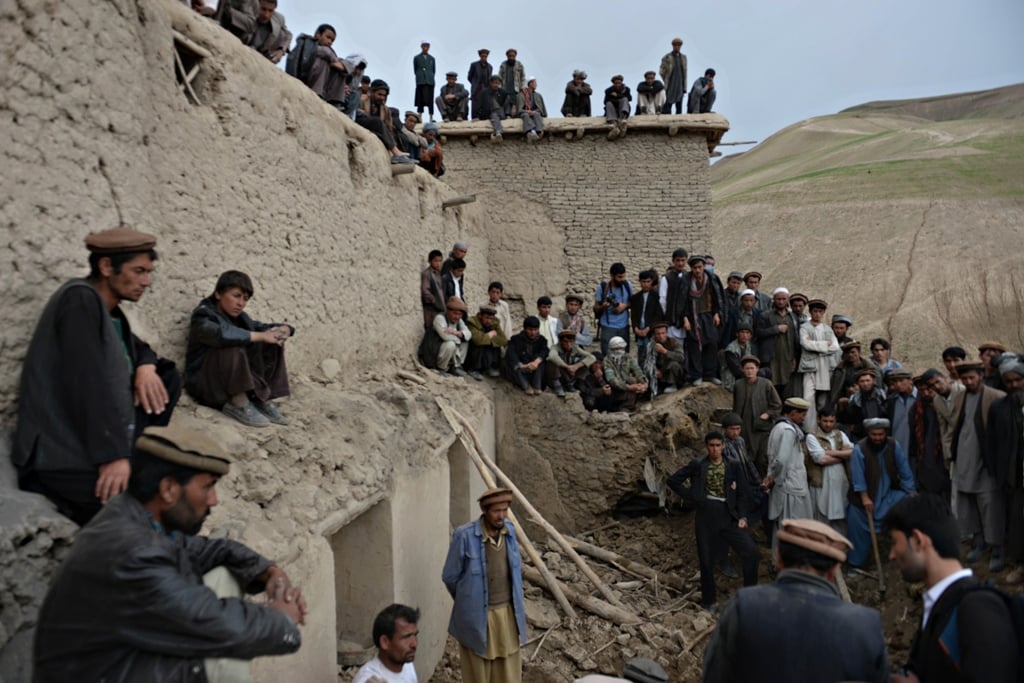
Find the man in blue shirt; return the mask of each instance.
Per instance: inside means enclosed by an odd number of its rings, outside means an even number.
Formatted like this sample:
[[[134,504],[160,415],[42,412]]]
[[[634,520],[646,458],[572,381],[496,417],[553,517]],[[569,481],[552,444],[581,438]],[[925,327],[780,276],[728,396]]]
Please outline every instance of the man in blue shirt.
[[[515,528],[507,519],[512,493],[509,489],[491,487],[478,499],[482,512],[480,518],[459,527],[454,533],[441,578],[454,601],[448,632],[459,642],[462,680],[489,683],[519,683],[522,679],[521,646],[527,638],[520,555]]]
[[[609,279],[600,283],[596,290],[594,310],[599,322],[601,350],[603,355],[607,355],[609,341],[614,337],[622,337],[626,342],[626,351],[629,351],[629,301],[632,294],[632,289],[626,278],[625,267],[622,263],[617,262],[612,264],[609,270]]]

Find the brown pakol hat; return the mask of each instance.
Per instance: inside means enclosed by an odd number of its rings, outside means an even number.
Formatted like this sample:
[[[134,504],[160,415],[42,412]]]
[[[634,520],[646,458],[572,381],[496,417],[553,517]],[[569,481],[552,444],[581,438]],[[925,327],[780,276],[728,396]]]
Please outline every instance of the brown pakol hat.
[[[985,374],[985,365],[979,361],[965,361],[955,365],[955,366],[959,375],[965,372],[976,372],[980,374]]]
[[[467,312],[467,307],[464,301],[460,298],[456,296],[451,296],[446,303],[446,308],[450,310],[458,310],[463,312]]]
[[[107,254],[141,252],[145,252],[155,248],[157,238],[153,235],[122,226],[90,234],[85,239],[85,245],[90,252],[98,254]]]
[[[510,489],[501,487],[490,487],[477,499],[482,510],[486,510],[491,505],[503,503],[511,503],[513,500],[513,494]]]
[[[747,354],[740,358],[740,363],[741,367],[749,363],[755,363],[759,368],[761,364],[760,358],[757,355]]]
[[[1001,353],[1005,353],[1007,351],[1007,347],[999,342],[991,341],[987,341],[978,346],[979,353],[985,351],[990,350],[997,351]]]
[[[203,433],[172,425],[164,427],[147,427],[135,443],[136,449],[163,460],[213,474],[224,475],[228,473],[232,458],[221,445]]]
[[[575,339],[577,335],[575,331],[571,329],[564,329],[559,331],[557,335],[558,339],[568,338],[571,339]]]
[[[853,544],[844,536],[822,522],[805,519],[783,519],[775,536],[778,540],[802,547],[840,562],[845,562],[848,550],[853,549]]]

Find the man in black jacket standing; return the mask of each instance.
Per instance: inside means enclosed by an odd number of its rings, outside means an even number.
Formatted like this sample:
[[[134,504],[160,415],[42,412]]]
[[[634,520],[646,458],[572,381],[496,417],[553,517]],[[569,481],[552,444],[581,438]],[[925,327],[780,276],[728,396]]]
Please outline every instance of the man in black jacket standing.
[[[706,456],[693,460],[670,477],[667,486],[679,496],[696,504],[695,532],[698,554],[702,597],[701,604],[710,611],[717,610],[714,577],[714,563],[722,544],[727,544],[741,557],[744,586],[751,586],[757,583],[759,555],[756,545],[748,532],[747,518],[751,511],[751,494],[746,484],[746,477],[738,462],[724,459],[724,436],[716,430],[705,435]]]
[[[1012,618],[1004,599],[991,589],[983,588],[970,569],[965,569],[959,559],[959,528],[947,501],[933,493],[903,499],[888,512],[885,519],[892,542],[889,558],[897,564],[904,579],[909,582],[924,582],[922,623],[912,645],[905,675],[893,675],[894,683],[919,683],[983,681],[987,683],[1007,683],[1019,681],[1017,636]]]
[[[747,683],[773,683],[777,681],[853,681],[888,682],[890,677],[884,636],[879,611],[842,601],[833,580],[851,545],[847,539],[826,524],[808,519],[785,519],[776,532],[775,567],[780,570],[775,583],[740,590],[723,609],[716,629],[705,651],[703,682],[708,683],[725,683],[736,681]]]
[[[20,488],[45,495],[57,504],[58,510],[81,526],[90,520],[108,499],[124,490],[130,476],[132,443],[147,425],[167,425],[181,391],[181,379],[173,362],[161,358],[134,333],[119,304],[124,301],[137,302],[151,284],[156,258],[156,236],[121,227],[90,234],[84,242],[90,253],[88,277],[69,280],[51,297],[41,316],[26,355],[20,382],[18,420],[11,457],[18,470]]]
[[[69,681],[207,681],[216,671],[236,675],[247,672],[248,662],[210,660],[217,657],[238,660],[296,652],[302,644],[298,626],[305,623],[306,605],[300,590],[292,586],[286,572],[237,541],[196,535],[217,499],[215,485],[228,470],[231,458],[218,444],[201,434],[177,427],[149,427],[137,441],[128,492],[113,498],[81,533],[55,577],[40,611],[34,650],[35,683],[63,683]],[[268,593],[266,605],[243,601],[241,591]]]

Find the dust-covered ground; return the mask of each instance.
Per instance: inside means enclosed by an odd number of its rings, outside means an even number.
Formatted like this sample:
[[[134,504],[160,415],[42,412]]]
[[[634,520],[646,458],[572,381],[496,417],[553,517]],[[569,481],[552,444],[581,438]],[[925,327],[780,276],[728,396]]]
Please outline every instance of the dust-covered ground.
[[[527,583],[527,611],[531,640],[523,650],[524,680],[530,683],[569,683],[586,673],[621,674],[624,662],[635,656],[649,657],[663,664],[673,683],[698,683],[701,679],[701,663],[705,645],[716,618],[701,608],[692,514],[678,510],[653,517],[615,520],[608,518],[607,527],[577,537],[683,580],[686,588],[682,591],[626,572],[591,558],[586,559],[599,577],[612,587],[626,605],[644,618],[637,626],[619,626],[577,608],[580,620],[572,625],[562,618],[554,601],[545,590]],[[903,664],[921,616],[920,586],[910,586],[901,580],[898,570],[885,559],[889,546],[886,533],[878,536],[887,589],[883,595],[875,578],[874,557],[866,568],[871,576],[845,570],[844,575],[853,601],[881,610],[891,663],[894,668]],[[555,575],[571,587],[594,597],[600,596],[571,561],[560,553],[546,552],[544,558]],[[461,682],[457,644],[449,637],[445,655],[430,683]],[[717,573],[718,604],[724,604],[741,586],[741,579],[729,579]],[[759,529],[754,532],[761,552],[760,583],[773,581],[769,572],[770,552]],[[988,579],[987,558],[972,567],[982,579]],[[1022,586],[1000,587],[1019,593]]]

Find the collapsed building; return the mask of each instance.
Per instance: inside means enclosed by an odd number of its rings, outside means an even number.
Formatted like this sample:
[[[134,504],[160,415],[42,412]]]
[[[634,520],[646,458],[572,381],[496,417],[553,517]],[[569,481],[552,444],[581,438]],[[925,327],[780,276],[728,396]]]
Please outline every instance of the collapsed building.
[[[554,525],[572,531],[603,514],[642,477],[643,461],[695,442],[722,399],[710,388],[634,418],[587,414],[579,405],[546,395],[528,406],[501,385],[471,383],[421,372],[412,359],[423,328],[417,282],[427,251],[468,240],[467,300],[482,303],[489,280],[501,279],[519,318],[538,296],[590,292],[614,260],[663,270],[673,248],[706,249],[710,243],[709,155],[729,125],[720,115],[639,117],[625,139],[607,141],[603,119],[580,119],[568,135],[550,134],[541,144],[527,145],[510,121],[504,146],[475,145],[487,124],[469,122],[444,131],[449,172],[442,183],[422,171],[395,176],[380,142],[253,51],[175,0],[115,0],[104,4],[26,0],[4,17],[5,61],[0,127],[4,135],[0,214],[5,236],[0,278],[7,296],[0,376],[0,678],[14,682],[28,678],[34,620],[51,575],[72,543],[76,528],[41,497],[19,491],[7,451],[15,420],[20,367],[39,312],[58,284],[85,271],[84,235],[123,223],[158,235],[156,283],[139,303],[126,308],[138,335],[182,365],[189,313],[225,269],[246,270],[257,284],[253,312],[297,327],[288,358],[293,381],[289,427],[247,431],[184,398],[174,418],[213,435],[237,457],[205,532],[237,539],[282,564],[311,599],[302,650],[293,657],[258,660],[254,680],[336,680],[339,641],[369,645],[369,625],[378,609],[394,600],[418,605],[423,613],[417,668],[424,681],[443,655],[450,601],[439,579],[451,529],[476,515],[474,500],[485,486],[436,398],[441,397],[472,426],[481,443]],[[629,162],[631,187],[614,170]],[[91,35],[93,40],[70,44],[62,35]],[[521,177],[498,172],[513,167],[524,169]]]

